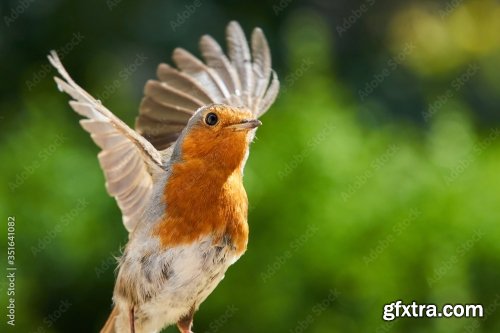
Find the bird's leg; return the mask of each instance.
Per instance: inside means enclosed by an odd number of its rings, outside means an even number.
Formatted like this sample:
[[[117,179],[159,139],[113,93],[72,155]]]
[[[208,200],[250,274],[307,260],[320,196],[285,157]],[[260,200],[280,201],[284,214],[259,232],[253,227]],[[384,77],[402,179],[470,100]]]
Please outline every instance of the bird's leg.
[[[135,333],[135,325],[134,320],[135,322],[134,311],[134,306],[132,306],[129,311],[129,315],[130,331],[131,333]]]
[[[193,318],[195,310],[195,306],[193,305],[190,310],[189,313],[182,317],[180,319],[177,323],[178,329],[179,329],[181,333],[193,333],[191,330],[193,323]]]

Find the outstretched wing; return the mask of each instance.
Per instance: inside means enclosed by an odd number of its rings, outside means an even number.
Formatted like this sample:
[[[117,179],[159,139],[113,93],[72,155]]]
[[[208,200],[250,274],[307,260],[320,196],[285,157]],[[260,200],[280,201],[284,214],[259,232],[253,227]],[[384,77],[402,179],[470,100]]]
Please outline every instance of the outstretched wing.
[[[211,37],[207,35],[203,36],[200,41],[200,47],[205,63],[184,49],[178,48],[173,51],[173,59],[177,68],[164,64],[159,65],[157,71],[158,80],[151,80],[146,83],[144,90],[144,97],[140,106],[140,113],[136,120],[136,130],[152,143],[159,150],[165,149],[174,143],[192,115],[199,107],[214,103],[220,103],[238,107],[244,107],[252,111],[257,118],[267,111],[276,98],[279,90],[279,82],[275,73],[271,67],[271,56],[267,41],[261,29],[255,28],[251,37],[251,51],[244,33],[239,24],[233,21],[228,24],[226,34],[229,58],[223,51],[219,44]]]
[[[163,172],[161,154],[146,140],[129,127],[89,94],[76,84],[71,78],[63,66],[55,51],[52,51],[48,57],[53,66],[57,69],[62,78],[54,77],[59,89],[69,94],[73,99],[69,103],[75,111],[86,118],[79,121],[81,126],[90,133],[93,140],[102,150],[98,155],[99,161],[106,178],[106,187],[109,194],[115,198],[122,212],[124,225],[129,232],[134,229],[147,202],[151,196],[154,175]]]

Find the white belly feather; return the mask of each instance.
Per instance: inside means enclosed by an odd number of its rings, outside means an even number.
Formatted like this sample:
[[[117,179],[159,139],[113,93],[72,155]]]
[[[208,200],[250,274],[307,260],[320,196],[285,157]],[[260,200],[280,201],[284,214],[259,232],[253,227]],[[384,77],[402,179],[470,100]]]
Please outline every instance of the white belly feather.
[[[145,243],[131,241],[127,248],[133,248],[130,251],[126,250],[121,260],[114,295],[114,301],[120,309],[120,315],[117,321],[118,332],[127,332],[129,324],[128,311],[131,302],[135,303],[135,318],[136,333],[150,333],[157,332],[167,325],[173,324],[190,311],[193,306],[197,309],[223,278],[226,270],[232,264],[240,257],[228,242],[219,246],[213,245],[211,236],[193,244],[179,246],[160,251],[159,242],[150,240]]]

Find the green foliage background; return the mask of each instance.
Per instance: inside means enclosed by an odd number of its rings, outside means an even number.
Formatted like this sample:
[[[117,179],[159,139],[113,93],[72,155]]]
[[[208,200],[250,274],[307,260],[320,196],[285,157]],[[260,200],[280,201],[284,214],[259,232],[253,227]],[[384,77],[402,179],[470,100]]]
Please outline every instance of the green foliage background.
[[[248,250],[195,315],[195,332],[434,332],[500,332],[500,137],[498,104],[500,97],[500,5],[494,1],[423,3],[374,2],[359,14],[360,5],[348,2],[264,1],[242,4],[231,1],[202,2],[183,22],[177,15],[187,10],[183,2],[120,2],[109,11],[109,2],[30,4],[11,25],[2,25],[0,47],[2,77],[0,102],[2,181],[0,208],[6,225],[7,216],[16,216],[16,327],[8,327],[2,319],[3,332],[96,332],[110,311],[116,257],[127,239],[115,201],[106,194],[103,177],[95,156],[98,151],[54,84],[45,57],[49,50],[66,44],[79,31],[85,38],[64,56],[63,63],[83,87],[96,96],[108,93],[103,103],[132,125],[145,80],[152,77],[157,63],[168,60],[168,55],[176,45],[195,51],[199,35],[209,32],[221,41],[226,23],[232,18],[242,22],[247,34],[254,25],[264,27],[284,89],[274,107],[264,116],[246,168],[245,181],[251,207],[249,217],[251,236]],[[483,319],[423,319],[401,318],[389,323],[382,320],[383,305],[398,300],[423,303],[481,303],[487,309]],[[6,278],[0,279],[2,318],[6,319]],[[146,61],[127,75],[122,73],[139,55],[146,55]],[[19,2],[3,1],[2,18],[9,15]],[[0,229],[2,258],[6,250],[6,226]],[[370,82],[375,86],[367,96],[360,94]],[[404,48],[409,42],[413,49],[405,54]],[[171,22],[182,22],[178,28],[172,29]],[[109,93],[115,81],[118,88]]]

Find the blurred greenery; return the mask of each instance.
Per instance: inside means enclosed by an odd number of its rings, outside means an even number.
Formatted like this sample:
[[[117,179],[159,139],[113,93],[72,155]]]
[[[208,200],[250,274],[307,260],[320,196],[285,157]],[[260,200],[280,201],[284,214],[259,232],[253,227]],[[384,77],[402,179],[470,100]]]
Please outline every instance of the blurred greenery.
[[[118,207],[106,193],[103,176],[95,156],[99,150],[78,124],[78,117],[67,105],[68,98],[57,91],[45,58],[50,49],[58,49],[73,78],[128,123],[132,125],[145,81],[154,76],[156,64],[166,60],[175,45],[195,51],[199,35],[209,32],[221,42],[227,21],[239,19],[248,34],[252,26],[261,26],[268,37],[283,89],[274,107],[264,116],[245,171],[245,183],[249,196],[251,237],[246,255],[226,273],[226,278],[195,314],[195,332],[409,332],[500,332],[500,139],[500,4],[495,0],[433,2],[286,0],[248,2],[200,0],[199,6],[192,2],[130,1],[45,2],[14,0],[2,2],[0,40],[0,103],[2,182],[0,206],[6,226],[0,231],[2,258],[7,246],[7,216],[16,217],[16,327],[6,326],[7,278],[1,278],[2,332],[98,332],[110,311],[115,261],[127,239]],[[382,321],[383,305],[395,301],[427,303],[483,303],[485,318],[397,319],[391,322]]]

